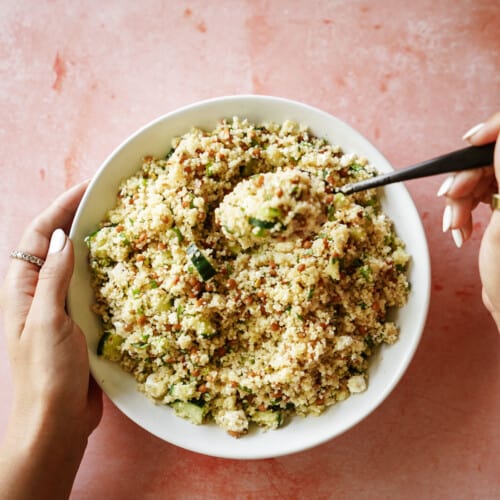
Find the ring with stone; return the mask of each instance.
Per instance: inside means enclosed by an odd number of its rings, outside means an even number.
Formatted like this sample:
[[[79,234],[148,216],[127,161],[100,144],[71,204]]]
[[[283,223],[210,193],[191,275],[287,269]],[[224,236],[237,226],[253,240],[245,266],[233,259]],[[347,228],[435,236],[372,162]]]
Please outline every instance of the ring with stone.
[[[33,264],[39,267],[42,267],[45,261],[42,259],[38,257],[27,252],[18,250],[15,250],[11,252],[10,257],[16,259],[22,260]]]

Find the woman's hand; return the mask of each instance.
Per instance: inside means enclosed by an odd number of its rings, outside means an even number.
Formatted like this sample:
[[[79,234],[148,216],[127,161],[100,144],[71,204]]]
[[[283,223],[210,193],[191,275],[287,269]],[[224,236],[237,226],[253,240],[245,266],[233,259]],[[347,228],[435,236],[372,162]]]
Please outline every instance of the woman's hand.
[[[89,436],[100,420],[102,413],[102,400],[100,391],[90,376],[87,349],[84,335],[76,324],[70,319],[65,310],[65,299],[73,269],[73,246],[67,236],[74,214],[87,185],[83,183],[67,191],[29,225],[20,242],[18,249],[46,259],[42,267],[17,259],[11,262],[5,280],[1,297],[9,357],[11,361],[14,385],[14,399],[11,417],[0,458],[0,498],[64,498],[68,496]]]
[[[451,230],[455,243],[459,248],[471,235],[473,230],[472,217],[473,210],[480,202],[491,203],[493,194],[499,192],[500,178],[500,112],[492,116],[488,121],[475,127],[465,134],[464,139],[468,140],[472,145],[479,145],[496,141],[494,161],[494,168],[487,167],[482,169],[460,172],[446,179],[437,194],[446,197],[446,206],[443,216],[443,231]],[[500,210],[493,210],[491,218],[482,240],[479,258],[480,273],[483,286],[483,302],[492,315],[500,332]]]

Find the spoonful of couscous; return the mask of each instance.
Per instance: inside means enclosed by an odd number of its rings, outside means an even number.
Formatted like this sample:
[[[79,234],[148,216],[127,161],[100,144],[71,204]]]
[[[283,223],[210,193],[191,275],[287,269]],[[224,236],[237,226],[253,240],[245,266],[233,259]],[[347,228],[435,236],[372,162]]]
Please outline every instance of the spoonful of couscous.
[[[227,239],[237,242],[245,249],[273,240],[283,241],[293,236],[303,237],[317,230],[327,220],[327,214],[325,184],[323,180],[299,169],[290,169],[256,175],[237,184],[233,191],[226,195],[215,212],[215,218]]]

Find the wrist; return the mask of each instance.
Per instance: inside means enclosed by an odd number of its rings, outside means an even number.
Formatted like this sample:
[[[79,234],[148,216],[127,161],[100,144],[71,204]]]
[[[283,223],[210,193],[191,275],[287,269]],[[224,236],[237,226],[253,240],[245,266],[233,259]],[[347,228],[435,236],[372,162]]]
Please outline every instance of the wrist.
[[[57,452],[58,448],[65,449],[71,448],[75,454],[83,454],[88,440],[88,431],[77,419],[65,417],[62,413],[42,403],[31,402],[27,404],[21,401],[14,401],[7,431],[6,442],[13,441],[17,449],[25,449],[31,452],[42,452],[47,449]]]
[[[88,435],[70,421],[65,422],[34,404],[30,409],[19,403],[14,403],[0,458],[0,490],[8,496],[4,498],[67,498],[69,494],[87,443]]]

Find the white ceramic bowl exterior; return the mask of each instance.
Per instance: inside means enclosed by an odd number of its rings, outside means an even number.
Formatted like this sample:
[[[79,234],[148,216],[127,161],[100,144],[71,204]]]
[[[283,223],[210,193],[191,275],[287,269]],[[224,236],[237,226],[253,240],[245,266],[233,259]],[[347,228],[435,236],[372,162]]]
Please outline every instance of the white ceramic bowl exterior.
[[[307,125],[315,135],[325,137],[331,144],[339,144],[345,152],[354,152],[367,157],[381,173],[393,170],[387,160],[361,135],[343,122],[327,113],[294,101],[266,96],[234,96],[214,99],[197,103],[161,117],[139,130],[115,150],[103,164],[92,181],[78,209],[70,234],[75,250],[75,268],[68,296],[68,311],[86,335],[89,351],[91,371],[99,385],[119,409],[140,426],[164,440],[189,450],[213,456],[241,459],[252,459],[273,457],[300,451],[322,443],[346,431],[371,413],[389,394],[401,378],[411,360],[419,342],[426,318],[430,293],[430,265],[427,243],[421,222],[415,207],[405,187],[400,184],[388,186],[381,192],[383,208],[393,220],[398,234],[406,244],[412,259],[409,274],[412,289],[407,306],[394,313],[400,328],[400,338],[396,344],[382,347],[371,362],[368,390],[328,409],[321,417],[293,418],[289,424],[279,430],[263,432],[259,430],[239,439],[233,438],[214,424],[196,426],[176,416],[172,409],[154,404],[136,389],[136,381],[121,370],[117,364],[104,360],[95,354],[101,328],[98,317],[90,311],[94,300],[87,260],[87,249],[84,238],[95,229],[115,203],[120,182],[138,171],[145,155],[164,156],[170,149],[171,139],[188,131],[193,126],[212,129],[220,118],[238,116],[254,122],[268,121],[281,122],[290,119]]]

